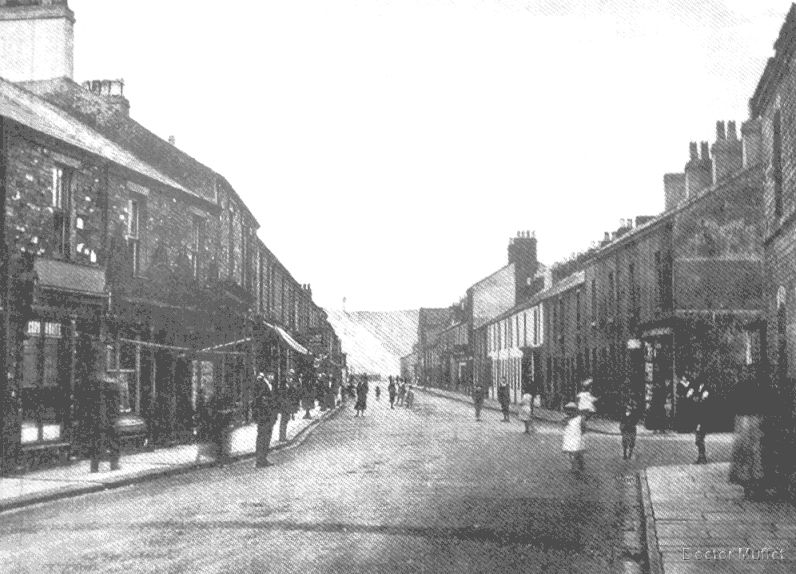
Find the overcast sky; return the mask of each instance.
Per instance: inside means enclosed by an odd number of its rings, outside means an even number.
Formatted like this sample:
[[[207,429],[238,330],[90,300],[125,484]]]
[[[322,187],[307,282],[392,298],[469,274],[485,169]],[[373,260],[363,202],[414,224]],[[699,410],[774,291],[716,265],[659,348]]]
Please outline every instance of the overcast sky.
[[[75,15],[75,80],[124,78],[133,117],[163,138],[174,135],[180,148],[226,176],[261,222],[260,236],[301,283],[311,283],[317,303],[338,309],[346,296],[348,309],[386,310],[448,305],[462,296],[469,285],[505,264],[508,239],[519,230],[536,230],[541,261],[551,263],[587,247],[624,218],[663,210],[662,174],[682,170],[691,140],[713,140],[716,119],[744,121],[751,96],[791,1],[579,0],[265,0],[252,1],[168,0],[69,0]]]

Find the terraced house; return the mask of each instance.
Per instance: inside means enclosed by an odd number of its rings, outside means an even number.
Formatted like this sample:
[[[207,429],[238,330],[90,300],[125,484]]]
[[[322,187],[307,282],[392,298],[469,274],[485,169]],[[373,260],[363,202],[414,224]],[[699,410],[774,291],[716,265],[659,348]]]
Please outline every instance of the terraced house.
[[[299,283],[257,236],[258,221],[226,179],[131,119],[122,80],[102,80],[78,84],[71,79],[73,14],[64,0],[0,1],[0,200],[3,277],[3,378],[1,382],[3,469],[14,471],[32,461],[81,453],[87,413],[86,381],[99,369],[126,381],[123,409],[133,437],[156,444],[191,438],[197,407],[210,393],[222,395],[235,404],[241,418],[250,416],[255,371],[272,367],[280,376],[290,367],[310,375],[322,369],[339,380],[345,358],[324,310],[313,303],[310,285]],[[50,39],[46,44],[32,42],[43,33]]]

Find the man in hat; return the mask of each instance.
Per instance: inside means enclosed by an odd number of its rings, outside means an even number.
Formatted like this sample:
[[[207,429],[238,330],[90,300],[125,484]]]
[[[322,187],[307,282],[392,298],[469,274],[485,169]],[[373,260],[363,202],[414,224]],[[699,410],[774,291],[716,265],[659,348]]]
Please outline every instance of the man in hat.
[[[259,468],[267,467],[273,465],[267,459],[268,450],[270,446],[272,431],[276,417],[277,407],[273,388],[274,376],[272,372],[266,373],[258,373],[256,387],[257,397],[255,405],[255,414],[257,425],[256,454],[256,467]]]

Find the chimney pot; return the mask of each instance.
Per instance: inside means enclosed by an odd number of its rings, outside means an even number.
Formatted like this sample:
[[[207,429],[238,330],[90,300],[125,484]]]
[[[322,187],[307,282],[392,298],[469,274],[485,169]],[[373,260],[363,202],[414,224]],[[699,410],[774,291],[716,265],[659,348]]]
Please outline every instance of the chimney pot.
[[[174,145],[176,144],[176,139],[174,135],[170,135],[168,138],[168,140],[169,144]]]
[[[716,137],[717,141],[726,139],[725,126],[724,121],[716,121]]]
[[[733,140],[737,140],[736,123],[735,121],[729,121],[727,125],[727,135],[728,139]]]
[[[697,142],[691,142],[690,141],[689,146],[690,160],[694,160],[698,159]]]
[[[708,142],[707,141],[703,141],[700,145],[701,158],[702,160],[706,160],[710,159]]]

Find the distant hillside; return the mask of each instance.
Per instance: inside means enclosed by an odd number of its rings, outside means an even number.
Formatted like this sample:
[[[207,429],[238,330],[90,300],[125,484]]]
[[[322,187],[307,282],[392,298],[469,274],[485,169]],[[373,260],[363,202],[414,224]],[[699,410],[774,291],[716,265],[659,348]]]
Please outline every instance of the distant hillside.
[[[359,311],[350,313],[339,310],[327,310],[330,322],[340,338],[344,352],[348,353],[348,363],[350,371],[373,373],[380,373],[385,376],[400,374],[400,357],[410,353],[417,337],[418,310],[382,312]]]

